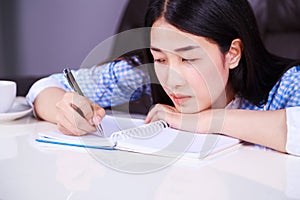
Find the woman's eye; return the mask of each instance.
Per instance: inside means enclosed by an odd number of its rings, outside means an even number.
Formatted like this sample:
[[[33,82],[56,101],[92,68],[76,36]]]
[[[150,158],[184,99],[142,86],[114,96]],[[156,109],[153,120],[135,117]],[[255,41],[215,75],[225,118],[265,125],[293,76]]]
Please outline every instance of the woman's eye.
[[[157,63],[164,63],[165,61],[165,59],[154,59],[154,62]]]
[[[198,59],[188,59],[182,58],[182,62],[188,62],[188,63],[196,61]]]

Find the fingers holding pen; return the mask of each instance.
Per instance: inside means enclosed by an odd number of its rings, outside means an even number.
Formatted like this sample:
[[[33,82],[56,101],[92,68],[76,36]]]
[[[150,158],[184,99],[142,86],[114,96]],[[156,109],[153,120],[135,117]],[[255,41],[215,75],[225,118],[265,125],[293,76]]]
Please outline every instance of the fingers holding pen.
[[[78,119],[79,127],[85,128],[83,129],[85,130],[89,130],[93,127],[94,130],[95,128],[95,123],[98,131],[100,129],[99,133],[103,136],[101,124],[99,128],[100,121],[102,120],[103,111],[100,107],[97,106],[91,101],[88,98],[84,97],[84,95],[76,81],[75,78],[72,73],[71,69],[67,68],[63,70],[64,75],[66,78],[70,86],[76,93],[66,93],[62,101],[66,100],[65,101],[65,102],[61,104],[67,104],[67,108],[70,109],[71,106],[73,110],[76,110],[76,113],[72,116],[79,116],[77,115],[81,116],[74,119]],[[69,119],[70,119],[70,115],[68,114],[65,116]],[[57,107],[60,107],[59,103]]]
[[[59,130],[63,133],[67,135],[78,136],[80,136],[84,135],[88,132],[91,132],[87,130],[82,130],[80,127],[73,124],[77,124],[70,121],[65,117],[65,116],[61,114],[62,115],[57,115],[57,125]]]
[[[74,92],[67,92],[64,97],[63,99],[65,102],[66,103],[70,105],[86,119],[90,120],[93,116],[93,111],[92,104],[93,104],[90,100],[85,97],[78,94]]]
[[[61,130],[63,132],[71,136],[70,132],[73,135],[81,135],[85,134],[89,132],[93,132],[95,131],[95,127],[93,125],[93,111],[91,106],[91,102],[84,97],[81,96],[75,93],[68,92],[64,96],[61,101],[60,101],[56,104],[57,110],[58,108],[57,119],[57,123]]]
[[[71,93],[74,95],[69,95],[74,97],[68,97],[71,98],[72,98],[73,103],[71,104],[73,108],[74,109],[79,113],[92,125],[99,125],[105,115],[105,110],[97,104],[94,103],[90,100],[85,97],[82,96],[77,94],[78,93]],[[71,99],[67,100],[70,101],[70,100]]]
[[[93,115],[92,120],[94,125],[98,125],[100,124],[102,120],[105,115],[105,110],[97,104],[93,103],[92,102]]]

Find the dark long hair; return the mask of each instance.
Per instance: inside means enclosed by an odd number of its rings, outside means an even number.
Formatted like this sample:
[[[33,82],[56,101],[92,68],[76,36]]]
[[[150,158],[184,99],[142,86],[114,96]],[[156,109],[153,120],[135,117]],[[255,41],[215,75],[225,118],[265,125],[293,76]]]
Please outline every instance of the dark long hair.
[[[146,16],[145,23],[146,27],[151,27],[155,21],[161,17],[165,18],[167,22],[185,32],[204,37],[215,42],[223,53],[226,53],[229,49],[233,40],[239,37],[243,44],[243,50],[241,59],[238,66],[230,71],[229,80],[235,94],[242,98],[246,99],[256,105],[260,105],[266,102],[270,91],[285,71],[296,63],[295,61],[273,55],[266,50],[261,39],[255,17],[251,7],[247,0],[157,0],[151,0],[148,9]]]

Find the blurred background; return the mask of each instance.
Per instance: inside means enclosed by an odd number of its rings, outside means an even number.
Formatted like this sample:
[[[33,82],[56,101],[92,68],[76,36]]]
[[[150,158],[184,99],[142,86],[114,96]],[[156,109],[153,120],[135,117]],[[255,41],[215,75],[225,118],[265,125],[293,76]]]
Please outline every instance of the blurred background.
[[[59,72],[65,67],[79,67],[86,55],[98,44],[102,41],[115,34],[117,30],[121,16],[128,0],[37,0],[0,0],[0,77],[11,76],[44,76],[55,72]]]
[[[29,87],[35,80],[53,73],[60,72],[66,67],[79,68],[84,59],[94,47],[116,33],[133,28],[142,26],[147,3],[150,0],[0,0],[0,79],[5,79],[16,80],[18,84],[18,95],[25,95]],[[300,0],[249,0],[257,18],[262,38],[266,46],[271,52],[281,56],[300,59]],[[98,56],[104,60],[109,57],[111,49],[109,49]]]

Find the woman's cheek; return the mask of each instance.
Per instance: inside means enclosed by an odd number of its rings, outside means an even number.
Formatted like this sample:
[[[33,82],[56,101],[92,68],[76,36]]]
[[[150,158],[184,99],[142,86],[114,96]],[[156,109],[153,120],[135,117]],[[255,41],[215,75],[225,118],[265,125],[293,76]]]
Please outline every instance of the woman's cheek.
[[[161,85],[165,85],[167,83],[168,77],[168,67],[161,64],[155,64],[155,72]]]

